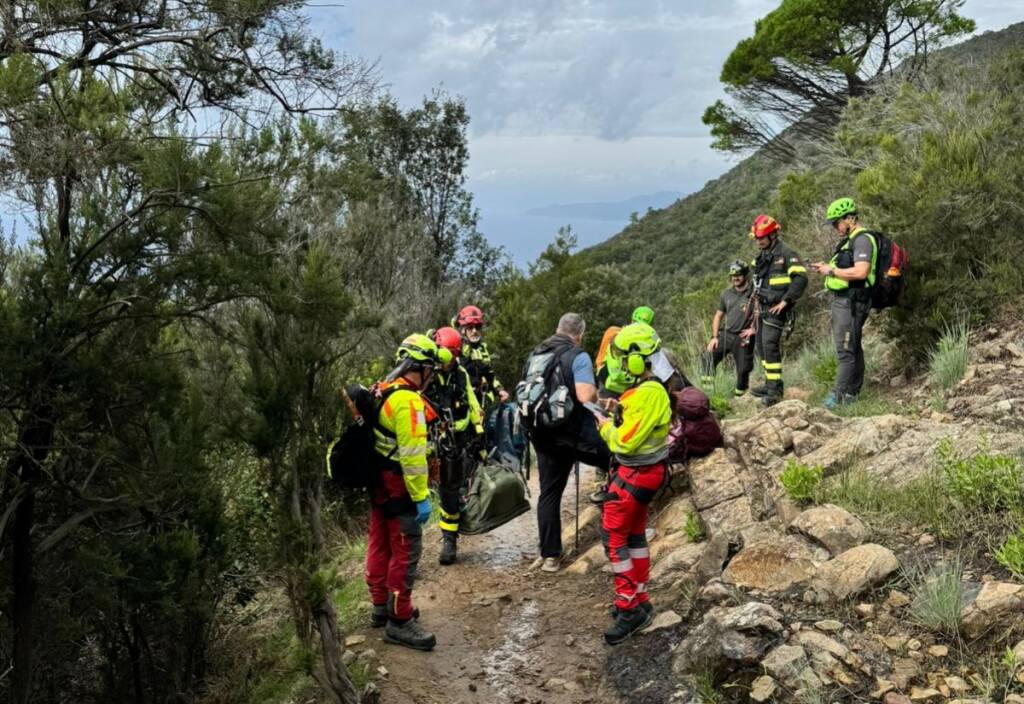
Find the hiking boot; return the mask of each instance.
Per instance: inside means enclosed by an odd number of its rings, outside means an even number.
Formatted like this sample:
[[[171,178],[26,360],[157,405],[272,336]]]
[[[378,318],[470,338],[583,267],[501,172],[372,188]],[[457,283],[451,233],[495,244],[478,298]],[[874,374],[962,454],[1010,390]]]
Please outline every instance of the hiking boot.
[[[389,602],[386,604],[374,605],[370,620],[371,627],[376,628],[384,627],[388,623],[389,607],[392,599],[389,595]],[[414,606],[412,619],[418,619],[420,614],[419,609]]]
[[[773,387],[772,387],[767,384],[763,384],[761,385],[750,389],[750,394],[757,398],[762,398],[771,395],[774,391]]]
[[[607,501],[610,495],[607,488],[603,488],[588,495],[588,499],[593,503],[599,505]]]
[[[402,623],[389,619],[387,623],[384,635],[385,641],[414,649],[428,651],[433,649],[436,644],[436,639],[435,635],[427,631],[421,626],[415,617]]]
[[[823,406],[828,410],[832,411],[836,409],[840,403],[837,395],[835,391],[830,391],[826,397],[823,402]]]
[[[624,642],[634,633],[649,625],[653,619],[652,612],[645,610],[641,605],[631,609],[619,610],[616,616],[615,621],[605,632],[605,640],[610,645],[615,645]]]
[[[457,558],[457,534],[450,531],[443,531],[443,543],[438,561],[442,565],[450,565],[455,563]]]
[[[782,400],[782,396],[777,393],[773,393],[768,395],[761,397],[761,405],[766,408],[773,406],[777,404]]]
[[[740,398],[744,396],[747,392],[747,389],[734,389],[733,394],[734,398]]]

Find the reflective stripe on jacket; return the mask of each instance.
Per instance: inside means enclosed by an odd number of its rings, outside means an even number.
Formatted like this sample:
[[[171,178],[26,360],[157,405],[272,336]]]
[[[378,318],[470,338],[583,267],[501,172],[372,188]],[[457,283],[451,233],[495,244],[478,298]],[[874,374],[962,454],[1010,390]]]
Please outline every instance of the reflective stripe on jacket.
[[[856,227],[840,245],[829,262],[830,266],[837,268],[848,268],[853,267],[852,254],[848,255],[849,261],[845,261],[841,264],[837,263],[840,257],[848,258],[843,254],[851,251],[854,239],[861,234],[867,236],[872,246],[871,260],[867,279],[862,282],[852,282],[830,275],[825,277],[825,288],[832,291],[843,291],[851,288],[861,288],[873,286],[875,282],[875,273],[878,252],[877,241],[870,231],[863,227]]]
[[[808,282],[807,270],[797,254],[781,241],[777,240],[772,247],[759,253],[754,262],[756,293],[762,302],[772,305],[784,300],[792,304],[803,295]]]
[[[416,503],[428,497],[427,432],[427,422],[425,406],[420,394],[410,388],[402,388],[392,393],[382,405],[379,415],[379,428],[375,428],[375,449],[382,457],[398,461],[410,499]],[[407,381],[400,379],[388,386],[400,385],[408,387]]]
[[[620,464],[628,466],[642,466],[656,464],[668,456],[668,434],[671,421],[671,408],[668,393],[660,382],[649,378],[623,393],[619,400],[620,421],[608,420],[599,427],[601,436]]]

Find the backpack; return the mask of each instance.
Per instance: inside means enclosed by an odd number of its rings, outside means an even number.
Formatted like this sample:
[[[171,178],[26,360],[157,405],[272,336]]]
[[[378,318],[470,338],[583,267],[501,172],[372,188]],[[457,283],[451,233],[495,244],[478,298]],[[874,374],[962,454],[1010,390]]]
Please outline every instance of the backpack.
[[[497,405],[488,418],[486,428],[488,448],[493,448],[495,457],[502,462],[518,468],[523,467],[529,459],[528,448],[528,441],[515,404],[511,403],[505,403]]]
[[[542,347],[534,351],[528,358],[525,366],[524,377],[516,386],[516,396],[520,417],[528,431],[556,429],[567,424],[575,407],[575,399],[567,384],[563,367],[563,357],[567,352],[578,353],[578,349],[571,344],[548,348]]]
[[[671,394],[674,403],[675,417],[669,430],[669,461],[674,462],[683,462],[692,457],[701,457],[711,453],[715,449],[723,446],[724,440],[721,430],[710,409],[710,403],[707,395],[697,388],[690,386]]]
[[[522,475],[515,469],[495,461],[489,461],[478,466],[471,479],[469,487],[461,506],[459,532],[465,535],[475,535],[488,532],[512,520],[530,509],[530,503],[526,497],[527,487]]]
[[[905,284],[904,274],[909,264],[909,258],[905,249],[883,233],[869,231],[875,242],[877,252],[875,266],[875,283],[871,288],[871,304],[873,309],[880,310],[897,305]]]
[[[368,389],[360,384],[352,384],[345,389],[344,397],[353,420],[344,430],[340,436],[329,445],[327,456],[327,475],[343,489],[367,489],[376,485],[382,459],[376,451],[374,429],[379,428],[378,419],[381,408],[388,396],[399,388],[393,388],[381,393],[375,388]]]

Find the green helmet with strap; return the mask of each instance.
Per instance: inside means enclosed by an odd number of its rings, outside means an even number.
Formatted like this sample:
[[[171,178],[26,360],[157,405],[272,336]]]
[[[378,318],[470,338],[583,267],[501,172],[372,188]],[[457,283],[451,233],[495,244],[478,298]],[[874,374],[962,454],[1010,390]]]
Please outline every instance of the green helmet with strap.
[[[611,350],[614,355],[625,360],[624,371],[633,378],[638,377],[643,373],[647,366],[648,358],[659,350],[661,345],[660,338],[656,332],[650,325],[640,322],[636,322],[622,328],[612,341]]]
[[[850,197],[843,197],[834,201],[828,206],[826,218],[828,221],[833,222],[848,215],[857,214],[857,208],[855,203]]]
[[[450,352],[447,352],[447,360],[445,360],[436,343],[427,335],[415,333],[406,337],[399,346],[396,355],[396,361],[408,360],[426,366],[433,366],[437,364],[443,364],[451,360]]]
[[[647,306],[640,306],[635,308],[631,317],[632,322],[637,323],[643,323],[649,326],[653,323],[654,315],[654,310]]]

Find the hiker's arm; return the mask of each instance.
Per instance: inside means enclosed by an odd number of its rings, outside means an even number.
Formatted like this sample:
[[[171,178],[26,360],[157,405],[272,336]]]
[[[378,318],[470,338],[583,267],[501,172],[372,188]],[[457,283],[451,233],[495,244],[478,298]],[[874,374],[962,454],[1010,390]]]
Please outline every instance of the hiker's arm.
[[[870,262],[864,261],[857,261],[852,267],[843,269],[833,268],[832,272],[832,276],[845,281],[861,281],[867,279],[870,271]]]
[[[574,387],[576,398],[582,403],[597,401],[597,388],[595,385],[588,383],[575,383]]]
[[[468,416],[470,423],[474,428],[477,434],[481,436],[484,432],[483,425],[483,419],[481,407],[471,383],[468,373],[463,368],[461,372],[465,375],[465,379],[468,398],[469,410]]]
[[[636,451],[668,412],[668,397],[663,389],[651,386],[637,388],[626,400],[620,404],[622,411],[622,423],[618,426],[610,419],[600,425],[600,434],[613,453],[632,454]]]
[[[410,394],[410,398],[394,403],[395,432],[397,437],[399,461],[408,493],[413,502],[419,502],[429,497],[427,454],[427,425],[423,401],[416,395]]]
[[[708,349],[713,350],[716,346],[717,348],[720,324],[723,317],[723,313],[720,309],[716,311],[711,324],[711,338],[708,344]]]

